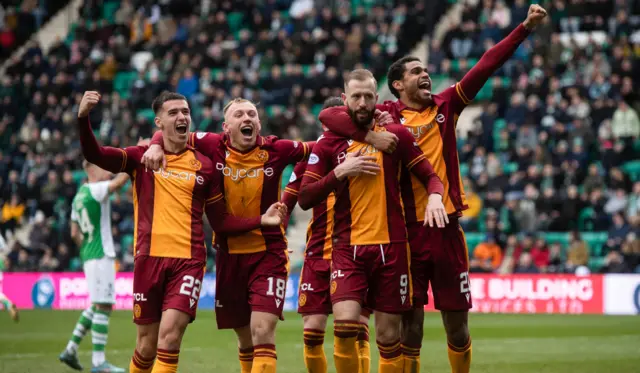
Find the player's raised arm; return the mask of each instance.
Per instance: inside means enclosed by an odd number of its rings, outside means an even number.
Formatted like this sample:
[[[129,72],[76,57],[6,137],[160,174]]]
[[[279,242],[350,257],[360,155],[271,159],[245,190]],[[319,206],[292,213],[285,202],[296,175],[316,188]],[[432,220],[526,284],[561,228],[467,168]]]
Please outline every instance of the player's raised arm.
[[[359,128],[353,123],[347,110],[346,106],[337,106],[324,109],[320,112],[319,117],[320,122],[330,130],[335,133],[341,136],[353,139],[357,141],[367,143],[372,145],[378,149],[389,153],[393,152],[396,148],[398,140],[396,136],[390,132],[375,132],[368,130]]]
[[[80,138],[82,153],[87,161],[113,173],[128,172],[135,168],[141,157],[144,148],[140,147],[131,147],[124,149],[102,146],[98,143],[92,130],[89,118],[90,111],[96,106],[100,99],[100,93],[93,91],[87,91],[84,94],[79,106],[77,126]]]
[[[497,44],[485,52],[478,62],[462,79],[455,87],[457,93],[464,104],[465,105],[469,104],[488,80],[515,52],[521,43],[528,37],[530,33],[543,19],[548,14],[540,5],[532,4],[529,9],[527,18],[505,38]]]

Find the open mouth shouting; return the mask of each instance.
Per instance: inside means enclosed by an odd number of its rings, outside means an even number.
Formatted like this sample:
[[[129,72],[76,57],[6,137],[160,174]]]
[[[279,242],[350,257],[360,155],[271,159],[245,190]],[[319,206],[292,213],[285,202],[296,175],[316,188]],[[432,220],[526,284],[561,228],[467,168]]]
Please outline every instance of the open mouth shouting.
[[[176,125],[176,133],[182,135],[186,134],[188,129],[188,127],[186,123],[180,123]]]
[[[431,82],[429,79],[425,79],[420,81],[419,80],[418,87],[422,94],[429,95],[431,92]]]
[[[240,127],[240,131],[245,139],[251,139],[254,133],[254,127],[252,123],[247,123],[245,124],[244,124]]]

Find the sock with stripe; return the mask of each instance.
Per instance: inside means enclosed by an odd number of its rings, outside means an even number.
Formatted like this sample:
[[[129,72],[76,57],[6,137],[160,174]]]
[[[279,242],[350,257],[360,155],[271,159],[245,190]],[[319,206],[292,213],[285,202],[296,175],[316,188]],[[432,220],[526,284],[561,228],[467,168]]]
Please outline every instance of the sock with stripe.
[[[105,347],[107,343],[109,318],[109,312],[95,308],[91,326],[93,350],[92,353],[92,362],[93,366],[98,366],[105,362]]]
[[[379,366],[378,373],[403,373],[404,365],[403,357],[402,357],[400,341],[398,341],[388,344],[384,344],[380,342],[377,342],[378,347],[380,354]]]
[[[276,366],[277,356],[276,352],[275,345],[271,344],[263,344],[254,346],[254,350],[253,363],[251,373],[276,373]]]
[[[420,373],[420,354],[421,346],[413,346],[405,344],[401,344],[401,350],[403,358],[404,369],[403,373]]]
[[[168,350],[158,349],[156,361],[150,373],[173,373],[177,372],[178,363],[179,357],[179,350]]]
[[[457,347],[448,342],[448,354],[450,365],[451,365],[452,373],[469,373],[472,354],[471,337],[468,341],[463,347]]]
[[[359,323],[355,321],[346,321],[334,320],[334,360],[337,373],[353,373],[358,371],[359,363],[357,344],[357,338],[360,327]]]
[[[66,347],[66,351],[71,354],[76,354],[80,343],[92,325],[92,321],[94,314],[94,310],[92,306],[83,311],[80,316],[76,324],[71,337]]]
[[[252,347],[248,347],[250,348],[239,348],[239,358],[241,369],[241,373],[251,373],[253,360],[254,348]]]
[[[371,357],[370,352],[369,331],[369,327],[367,323],[360,322],[360,329],[357,338],[357,345],[359,361],[359,373],[369,373],[370,369]]]
[[[323,345],[325,332],[323,330],[315,329],[304,329],[304,359],[306,368],[308,373],[327,373],[327,360],[325,354]]]
[[[129,368],[129,373],[150,373],[152,369],[155,357],[147,358],[143,357],[136,349],[130,363]]]
[[[4,294],[0,293],[0,304],[2,304],[5,311],[10,309],[13,305],[13,304]]]

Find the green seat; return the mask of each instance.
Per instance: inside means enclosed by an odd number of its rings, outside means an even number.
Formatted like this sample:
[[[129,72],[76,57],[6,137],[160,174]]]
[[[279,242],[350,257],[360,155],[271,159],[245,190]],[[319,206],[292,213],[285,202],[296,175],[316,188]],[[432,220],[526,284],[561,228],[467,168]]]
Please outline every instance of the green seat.
[[[73,181],[78,185],[82,183],[82,182],[86,177],[84,170],[76,170],[72,172]]]
[[[244,16],[242,12],[232,12],[227,15],[227,22],[232,33],[235,33],[240,30]]]
[[[505,164],[503,169],[505,174],[509,175],[518,171],[518,164],[514,162],[510,162],[510,163]]]
[[[112,1],[107,1],[103,4],[102,11],[102,18],[106,20],[109,24],[111,24],[115,23],[115,14],[118,9],[119,9],[120,5],[120,1],[118,0],[110,0]]]
[[[580,213],[578,219],[578,229],[581,231],[592,231],[594,227],[593,226],[593,222],[588,220],[591,218],[595,216],[595,212],[593,208],[591,207],[585,207]]]
[[[123,98],[127,100],[130,96],[130,89],[137,76],[137,72],[133,71],[127,72],[120,72],[116,73],[113,83],[114,90]]]
[[[466,177],[467,176],[469,171],[469,167],[468,164],[464,163],[461,163],[460,166],[460,172],[462,177]]]
[[[301,65],[302,74],[306,77],[309,76],[312,68],[312,65]]]
[[[547,243],[551,244],[556,243],[560,243],[563,248],[567,247],[569,243],[569,234],[565,232],[546,232],[542,234],[547,242]]]
[[[599,272],[602,267],[604,266],[605,258],[606,257],[593,257],[589,259],[589,261],[588,266],[592,273],[594,273]]]
[[[82,263],[79,257],[75,257],[70,260],[69,269],[69,271],[73,272],[77,272],[81,271],[82,267]]]
[[[121,239],[121,248],[122,252],[126,252],[127,251],[129,247],[133,245],[134,239],[133,235],[129,234],[125,235],[124,234],[122,238]]]
[[[321,104],[314,104],[311,109],[313,116],[317,118],[322,110],[323,105]]]
[[[496,119],[494,123],[494,128],[500,130],[501,130],[507,127],[506,121],[505,119],[499,118],[500,119]]]
[[[141,109],[136,112],[137,116],[142,117],[146,120],[151,123],[154,123],[155,116],[155,112],[151,109]]]
[[[582,232],[581,235],[582,239],[589,245],[592,257],[598,257],[602,255],[602,250],[608,238],[608,232]]]
[[[486,233],[476,232],[466,232],[465,235],[466,240],[468,249],[469,249],[469,255],[471,256],[474,250],[478,245],[484,241],[486,237]]]
[[[640,160],[634,160],[636,161],[631,161],[626,163],[621,166],[622,170],[630,176],[631,180],[635,182],[640,180]]]

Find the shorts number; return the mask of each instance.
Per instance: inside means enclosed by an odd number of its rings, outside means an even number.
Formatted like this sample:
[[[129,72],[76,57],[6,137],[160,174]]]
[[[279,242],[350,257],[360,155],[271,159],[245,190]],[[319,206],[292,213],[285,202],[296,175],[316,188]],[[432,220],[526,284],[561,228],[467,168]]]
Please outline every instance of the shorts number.
[[[400,294],[402,295],[406,295],[408,292],[408,275],[406,274],[400,276]]]
[[[275,292],[275,296],[280,299],[284,299],[285,295],[285,289],[286,283],[284,279],[277,278],[275,282]],[[274,295],[274,277],[270,277],[267,279],[269,283],[268,290],[266,294],[266,295],[270,296]]]
[[[468,272],[461,272],[459,278],[460,276],[460,292],[463,293],[468,293],[469,291],[469,277]]]
[[[201,280],[197,279],[190,275],[185,275],[183,278],[183,282],[180,289],[180,294],[188,296],[198,301],[199,296],[199,292],[201,287]]]

